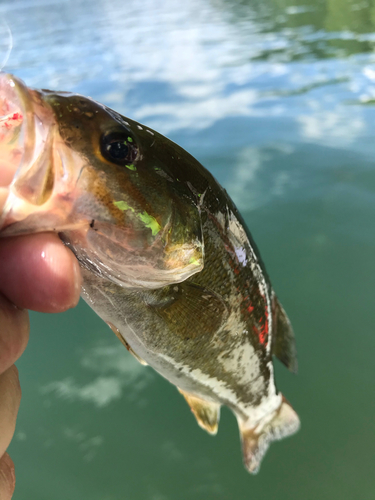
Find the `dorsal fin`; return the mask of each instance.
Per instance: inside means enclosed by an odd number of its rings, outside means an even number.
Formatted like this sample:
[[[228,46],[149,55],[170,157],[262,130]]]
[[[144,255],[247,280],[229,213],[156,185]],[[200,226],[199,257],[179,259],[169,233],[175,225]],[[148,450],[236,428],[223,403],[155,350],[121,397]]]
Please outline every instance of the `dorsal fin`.
[[[291,324],[284,310],[276,296],[273,297],[274,307],[273,306],[274,314],[275,333],[272,342],[272,354],[278,358],[292,373],[297,373],[298,368],[296,348],[294,334]]]
[[[204,429],[209,433],[213,435],[217,434],[220,412],[220,405],[217,403],[210,402],[196,396],[192,394],[182,390],[178,388],[179,391],[184,397],[191,409],[200,427]]]

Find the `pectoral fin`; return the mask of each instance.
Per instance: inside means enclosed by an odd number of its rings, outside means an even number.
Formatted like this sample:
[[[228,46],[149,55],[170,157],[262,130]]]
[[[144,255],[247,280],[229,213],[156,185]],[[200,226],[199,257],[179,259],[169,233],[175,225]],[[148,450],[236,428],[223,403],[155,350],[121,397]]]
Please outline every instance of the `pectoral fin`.
[[[293,434],[298,430],[300,425],[298,416],[283,396],[280,407],[275,411],[273,415],[266,415],[255,427],[249,425],[247,421],[237,417],[242,443],[244,464],[250,473],[254,474],[258,472],[260,465],[262,459],[272,441],[279,440]]]
[[[182,390],[178,388],[179,392],[183,395],[195,416],[199,426],[206,430],[210,434],[214,435],[217,433],[220,414],[220,405],[216,403],[210,402],[202,399],[196,396]]]
[[[112,323],[108,322],[107,323],[107,324],[115,334],[117,337],[130,353],[136,358],[138,362],[145,366],[149,365],[148,364],[134,352],[130,345],[128,344],[122,336],[119,330]]]
[[[278,358],[292,373],[297,373],[298,368],[296,348],[294,334],[291,324],[284,310],[276,296],[274,296],[274,311],[275,333],[272,345],[272,354]]]

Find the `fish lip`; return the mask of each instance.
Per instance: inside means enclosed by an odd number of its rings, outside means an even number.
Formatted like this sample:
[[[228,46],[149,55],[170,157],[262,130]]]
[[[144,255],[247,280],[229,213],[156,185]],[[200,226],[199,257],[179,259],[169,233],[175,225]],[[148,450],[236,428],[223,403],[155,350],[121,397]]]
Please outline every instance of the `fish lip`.
[[[26,86],[22,81],[10,74],[4,72],[0,72],[0,167],[2,170],[2,185],[9,186],[13,181],[17,173],[24,162],[25,150],[23,146],[25,137],[29,134],[32,142],[34,133],[33,126],[29,119],[30,114],[27,111],[27,103],[29,99],[29,92]],[[0,228],[3,227],[7,212],[6,203],[0,216]]]
[[[22,81],[10,74],[4,72],[0,72],[0,93],[1,99],[9,99],[12,105],[17,105],[21,108],[23,103],[20,103],[22,90],[24,89],[28,92],[25,85]],[[4,108],[1,108],[2,112],[4,112]]]
[[[19,114],[22,120],[21,129],[21,137],[26,135],[28,142],[33,143],[35,133],[33,123],[32,114],[33,110],[30,104],[31,98],[29,90],[22,80],[19,79],[8,73],[0,72],[0,113],[1,111],[0,121],[8,130],[12,125],[12,119],[14,122],[14,115]],[[21,163],[25,161],[24,157]],[[24,136],[23,141],[25,140]]]
[[[39,182],[39,177],[45,175],[46,170],[54,168],[51,161],[52,143],[53,136],[50,131],[53,122],[52,111],[49,105],[43,102],[40,92],[27,87],[23,81],[10,74],[0,72],[0,168],[4,167],[9,174],[5,177],[10,181],[8,196],[0,216],[0,231],[25,218],[25,214],[29,211],[33,211],[35,207],[39,208],[52,193],[52,189],[47,190],[43,184]],[[43,161],[44,170],[38,168]],[[38,178],[37,172],[41,172]]]

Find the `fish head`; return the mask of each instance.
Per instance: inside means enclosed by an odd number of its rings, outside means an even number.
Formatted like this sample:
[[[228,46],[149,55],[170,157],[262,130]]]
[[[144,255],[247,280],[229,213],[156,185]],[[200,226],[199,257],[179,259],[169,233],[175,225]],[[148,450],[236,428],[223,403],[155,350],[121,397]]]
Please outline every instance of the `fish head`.
[[[20,80],[11,75],[0,73],[0,162],[17,170],[9,188],[9,194],[0,221],[0,236],[7,236],[47,231],[57,232],[65,243],[73,250],[81,264],[97,274],[126,287],[156,288],[182,281],[203,269],[204,250],[199,199],[188,184],[179,180],[173,165],[178,162],[178,169],[183,168],[180,148],[172,142],[155,132],[90,99],[77,94],[30,89]]]

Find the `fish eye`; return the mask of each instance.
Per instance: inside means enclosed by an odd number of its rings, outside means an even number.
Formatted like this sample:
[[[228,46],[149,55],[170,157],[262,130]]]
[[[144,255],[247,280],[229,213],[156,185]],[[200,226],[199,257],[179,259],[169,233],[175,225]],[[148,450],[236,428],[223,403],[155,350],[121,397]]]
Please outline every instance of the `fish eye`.
[[[128,132],[117,132],[104,134],[101,139],[101,152],[104,158],[109,161],[116,164],[123,165],[130,162],[131,164],[136,159],[138,151],[134,140]]]

